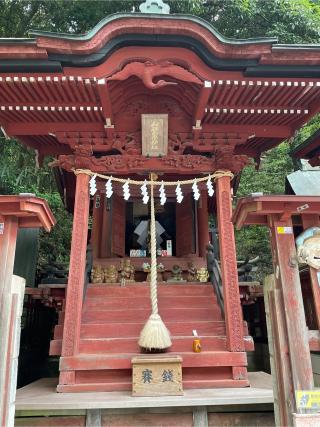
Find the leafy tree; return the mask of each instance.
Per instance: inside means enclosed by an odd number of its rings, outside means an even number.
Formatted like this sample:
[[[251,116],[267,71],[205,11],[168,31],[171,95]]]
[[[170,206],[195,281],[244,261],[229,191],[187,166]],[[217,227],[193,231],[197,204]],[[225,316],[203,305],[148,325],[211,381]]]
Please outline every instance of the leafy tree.
[[[197,15],[211,22],[225,36],[237,38],[262,37],[278,37],[281,43],[318,43],[320,39],[320,1],[303,0],[173,0],[168,2],[171,7],[171,13],[185,13]],[[58,32],[81,33],[88,31],[102,19],[112,13],[138,11],[139,4],[143,1],[61,0],[2,0],[0,12],[0,37],[26,37],[29,31],[34,28]],[[48,253],[60,261],[67,261],[70,243],[71,218],[65,211],[55,185],[47,160],[44,168],[38,169],[35,165],[34,152],[12,140],[6,140],[3,136],[0,140],[0,193],[9,194],[24,192],[32,192],[47,199],[58,220],[58,224],[50,235],[43,235],[40,241],[40,263],[49,261]],[[264,155],[259,172],[252,166],[247,167],[243,172],[237,197],[258,191],[277,193],[283,193],[285,176],[293,170],[293,165],[289,155],[290,148],[301,142],[319,127],[320,119],[314,119],[311,123],[303,128],[290,143],[286,142]],[[268,271],[271,265],[268,250],[268,231],[257,227],[250,227],[237,234],[238,257],[261,255],[261,275]]]

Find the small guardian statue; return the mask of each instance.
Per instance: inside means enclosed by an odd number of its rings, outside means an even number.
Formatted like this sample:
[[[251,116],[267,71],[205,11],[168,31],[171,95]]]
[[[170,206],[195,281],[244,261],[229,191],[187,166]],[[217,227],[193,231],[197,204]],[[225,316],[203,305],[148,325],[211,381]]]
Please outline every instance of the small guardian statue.
[[[101,265],[95,265],[92,269],[92,283],[98,284],[99,283],[104,283],[104,275],[103,270]]]
[[[135,280],[135,268],[131,263],[130,259],[126,259],[121,262],[121,273],[120,271],[121,282],[134,282]]]
[[[187,264],[188,268],[187,273],[188,271],[187,280],[189,282],[196,282],[197,280],[197,271],[193,262],[191,261],[190,260]]]
[[[118,271],[115,265],[108,265],[104,270],[104,282],[107,283],[118,283]]]

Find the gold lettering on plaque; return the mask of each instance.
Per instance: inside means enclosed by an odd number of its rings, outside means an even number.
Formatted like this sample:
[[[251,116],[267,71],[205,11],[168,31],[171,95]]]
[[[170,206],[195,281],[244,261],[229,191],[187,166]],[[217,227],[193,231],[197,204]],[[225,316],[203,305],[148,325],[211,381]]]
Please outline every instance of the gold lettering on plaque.
[[[160,125],[159,121],[153,120],[151,123],[151,149],[159,149],[159,131]]]
[[[157,157],[166,155],[168,150],[168,114],[142,114],[142,154],[146,156]]]

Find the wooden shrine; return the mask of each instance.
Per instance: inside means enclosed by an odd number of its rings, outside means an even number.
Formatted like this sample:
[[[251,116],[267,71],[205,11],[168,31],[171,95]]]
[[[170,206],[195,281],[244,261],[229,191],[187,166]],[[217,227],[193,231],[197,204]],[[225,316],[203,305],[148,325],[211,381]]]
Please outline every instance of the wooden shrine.
[[[152,171],[163,181],[176,181],[204,176],[219,170],[232,172],[233,179],[226,175],[215,180],[213,197],[209,197],[204,182],[199,186],[200,200],[194,201],[191,186],[185,188],[182,204],[176,202],[175,186],[167,190],[167,203],[162,207],[156,194],[156,219],[165,231],[158,259],[163,265],[163,282],[159,283],[159,304],[161,313],[171,332],[173,344],[168,355],[182,357],[183,388],[249,387],[246,352],[254,348],[241,312],[232,211],[232,191],[244,166],[253,160],[258,164],[262,153],[294,135],[295,131],[320,110],[320,48],[278,44],[276,39],[231,40],[223,37],[208,23],[197,17],[152,13],[121,13],[106,17],[86,35],[71,35],[34,31],[30,40],[0,40],[0,122],[5,134],[34,149],[39,163],[47,156],[55,157],[52,166],[67,209],[73,213],[72,245],[66,298],[50,349],[50,355],[61,355],[58,392],[131,390],[132,358],[140,354],[137,338],[150,312],[149,290],[142,265],[149,260],[148,256],[130,257],[130,251],[147,250],[137,244],[136,226],[149,218],[148,206],[142,205],[140,190],[132,188],[130,199],[124,201],[122,186],[115,183],[111,200],[106,197],[105,182],[97,177],[97,191],[93,198],[89,193],[89,175],[82,171],[144,181]],[[187,280],[191,261],[195,269],[206,267],[206,246],[209,242],[209,213],[213,216],[218,228],[223,300],[221,307],[211,284]],[[86,255],[90,238],[93,252],[93,265],[106,269],[113,265],[118,274],[128,260],[135,269],[134,280],[126,283],[90,283],[85,293]],[[176,264],[182,269],[181,283],[166,282]],[[202,343],[202,352],[192,352],[193,330],[197,331]],[[171,241],[172,254],[168,253],[167,241]]]

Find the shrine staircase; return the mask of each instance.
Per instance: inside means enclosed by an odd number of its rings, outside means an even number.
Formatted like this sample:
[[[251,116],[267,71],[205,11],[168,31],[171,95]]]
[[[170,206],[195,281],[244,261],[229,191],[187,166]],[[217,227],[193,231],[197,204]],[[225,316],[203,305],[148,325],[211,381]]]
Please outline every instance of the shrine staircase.
[[[80,338],[80,353],[72,358],[61,358],[60,363],[62,369],[75,370],[75,385],[58,385],[58,391],[65,392],[131,390],[131,359],[141,353],[137,343],[140,332],[150,314],[149,286],[145,283],[135,283],[124,286],[103,284],[104,285],[89,285],[83,307]],[[159,311],[172,336],[172,346],[167,354],[181,356],[183,360],[183,384],[185,388],[244,387],[249,385],[245,370],[238,367],[245,367],[247,363],[245,352],[231,352],[227,351],[225,324],[213,288],[211,284],[174,284],[160,283],[158,287],[159,301]],[[59,320],[59,324],[55,327],[54,338],[50,346],[50,355],[57,355],[61,354],[64,311],[61,311]],[[193,333],[195,329],[201,341],[202,349],[200,353],[193,352],[192,346],[194,338]],[[247,351],[253,350],[253,338],[245,336],[245,347]],[[244,322],[244,335],[248,334]]]

